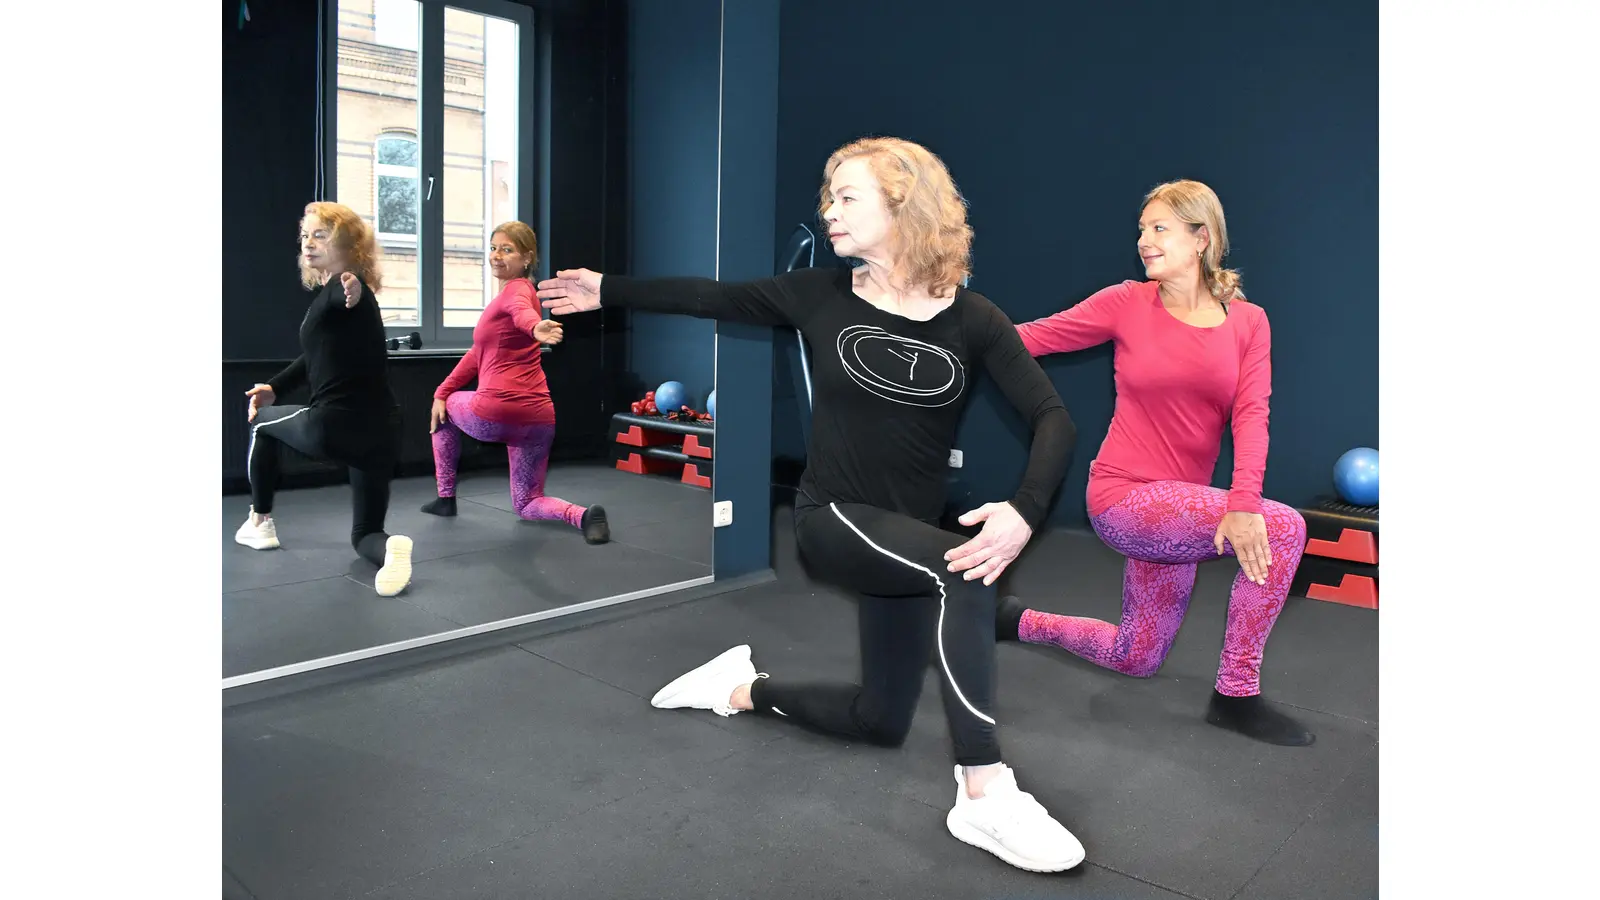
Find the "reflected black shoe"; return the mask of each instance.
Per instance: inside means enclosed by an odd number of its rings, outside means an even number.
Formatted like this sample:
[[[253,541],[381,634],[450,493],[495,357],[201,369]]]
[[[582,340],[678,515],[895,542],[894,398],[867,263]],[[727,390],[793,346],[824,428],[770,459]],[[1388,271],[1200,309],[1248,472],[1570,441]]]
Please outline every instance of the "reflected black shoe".
[[[421,507],[421,512],[443,517],[453,517],[457,515],[457,506],[456,497],[439,497]]]

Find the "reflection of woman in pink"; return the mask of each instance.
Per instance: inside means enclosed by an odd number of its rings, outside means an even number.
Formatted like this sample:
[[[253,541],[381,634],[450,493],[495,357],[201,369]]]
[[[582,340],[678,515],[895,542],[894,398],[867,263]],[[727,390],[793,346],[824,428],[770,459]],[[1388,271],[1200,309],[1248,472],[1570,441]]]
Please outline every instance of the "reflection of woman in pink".
[[[544,494],[544,484],[555,431],[555,412],[541,364],[540,343],[556,344],[562,339],[562,324],[542,318],[529,276],[537,262],[537,242],[532,228],[515,220],[497,227],[491,239],[490,266],[502,289],[484,309],[474,329],[472,347],[436,391],[430,418],[439,497],[422,507],[422,512],[443,516],[456,516],[456,472],[462,432],[485,443],[504,443],[507,447],[514,512],[525,520],[559,520],[581,530],[589,544],[610,540],[605,511],[600,505],[586,508]],[[476,391],[460,390],[476,376],[478,383]]]
[[[1092,526],[1103,541],[1126,557],[1121,624],[1028,610],[1017,597],[1002,598],[997,615],[998,638],[1057,646],[1106,668],[1143,678],[1154,674],[1161,665],[1184,618],[1200,561],[1231,551],[1241,563],[1231,593],[1225,642],[1206,721],[1268,743],[1305,746],[1315,739],[1300,723],[1266,706],[1259,694],[1263,647],[1284,604],[1306,542],[1306,523],[1295,509],[1261,497],[1268,445],[1268,401],[1271,386],[1269,325],[1264,310],[1243,298],[1237,273],[1221,267],[1228,248],[1223,208],[1209,186],[1182,180],[1157,187],[1146,197],[1137,246],[1149,281],[1116,284],[1055,315],[1018,326],[1024,344],[1033,356],[1082,350],[1111,340],[1115,348],[1116,409],[1106,439],[1091,466],[1087,497]],[[1231,417],[1236,452],[1231,491],[1209,487],[1225,424]]]

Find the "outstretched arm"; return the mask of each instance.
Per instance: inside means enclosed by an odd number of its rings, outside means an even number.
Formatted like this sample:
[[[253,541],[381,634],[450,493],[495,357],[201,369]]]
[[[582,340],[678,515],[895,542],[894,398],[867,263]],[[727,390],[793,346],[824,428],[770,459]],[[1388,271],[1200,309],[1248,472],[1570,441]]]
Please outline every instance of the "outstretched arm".
[[[542,317],[532,286],[520,280],[512,283],[507,289],[506,306],[515,328],[530,335],[541,344],[554,345],[560,343],[564,337],[562,323]]]
[[[514,326],[520,331],[531,336],[535,328],[544,320],[537,305],[533,288],[522,280],[514,281],[507,289],[506,306]]]
[[[1129,285],[1122,283],[1104,288],[1082,301],[1053,315],[1016,326],[1023,344],[1031,355],[1038,356],[1082,350],[1115,338],[1117,322],[1122,308],[1132,295]]]
[[[830,273],[826,270],[806,269],[776,277],[744,282],[724,282],[702,278],[635,278],[618,275],[604,275],[584,269],[559,271],[554,278],[539,282],[537,294],[545,308],[555,314],[594,310],[604,303],[637,309],[760,325],[802,327],[816,298],[815,293]]]

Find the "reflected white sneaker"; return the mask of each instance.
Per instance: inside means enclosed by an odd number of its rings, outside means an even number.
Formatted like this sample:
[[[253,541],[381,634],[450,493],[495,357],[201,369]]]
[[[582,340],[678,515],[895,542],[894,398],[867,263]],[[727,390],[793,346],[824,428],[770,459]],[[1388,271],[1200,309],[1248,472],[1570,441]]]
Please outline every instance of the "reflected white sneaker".
[[[391,597],[398,594],[408,586],[411,580],[413,542],[411,538],[401,535],[392,535],[387,538],[384,564],[378,571],[375,578],[375,589],[380,596]]]
[[[266,550],[280,548],[280,543],[276,533],[274,520],[269,517],[265,518],[258,524],[252,524],[254,516],[253,509],[236,533],[235,538],[236,542],[256,550]]]
[[[1067,870],[1081,863],[1085,857],[1084,847],[1067,829],[1054,819],[1034,797],[1018,788],[1013,772],[1007,767],[986,785],[983,798],[968,798],[962,766],[957,765],[954,772],[958,786],[955,807],[947,814],[947,827],[952,835],[963,842],[988,851],[1013,866],[1034,872],[1055,872]]]
[[[680,708],[706,709],[725,717],[741,712],[728,706],[732,692],[738,687],[768,676],[757,673],[751,661],[751,648],[747,645],[738,645],[674,680],[657,692],[651,700],[652,707],[665,709]]]

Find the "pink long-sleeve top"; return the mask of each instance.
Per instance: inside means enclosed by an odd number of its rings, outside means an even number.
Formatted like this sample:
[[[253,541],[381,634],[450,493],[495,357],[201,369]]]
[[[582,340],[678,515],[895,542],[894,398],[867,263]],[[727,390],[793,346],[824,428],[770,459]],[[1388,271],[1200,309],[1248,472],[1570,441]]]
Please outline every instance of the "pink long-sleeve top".
[[[442,399],[461,389],[476,376],[478,381],[472,405],[473,414],[490,421],[512,424],[537,424],[555,422],[555,412],[542,366],[540,344],[533,336],[533,329],[542,321],[533,286],[527,279],[519,278],[510,281],[484,309],[474,329],[472,347],[436,391],[435,398]]]
[[[1208,486],[1218,457],[1223,428],[1231,417],[1234,443],[1234,465],[1228,510],[1258,513],[1268,448],[1269,395],[1271,390],[1270,329],[1263,309],[1241,298],[1228,303],[1226,320],[1214,327],[1196,327],[1177,319],[1161,302],[1158,283],[1127,281],[1101,290],[1062,312],[1017,326],[1025,346],[1033,356],[1082,350],[1110,340],[1114,344],[1115,410],[1107,435],[1091,467],[1086,499],[1091,517],[1100,515],[1141,484],[1170,479]]]

